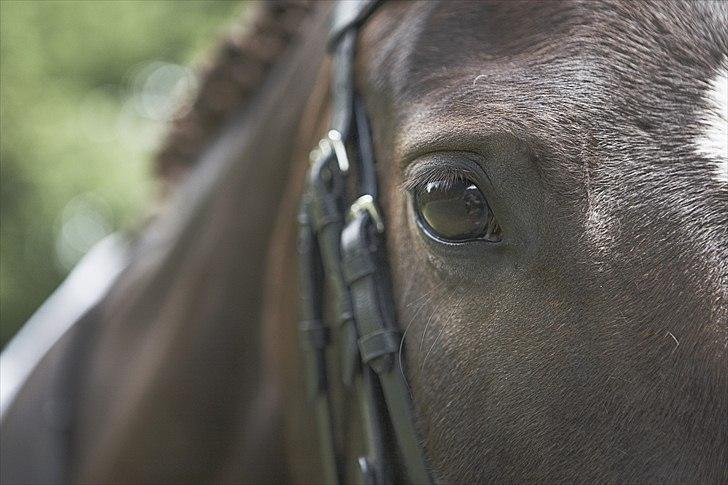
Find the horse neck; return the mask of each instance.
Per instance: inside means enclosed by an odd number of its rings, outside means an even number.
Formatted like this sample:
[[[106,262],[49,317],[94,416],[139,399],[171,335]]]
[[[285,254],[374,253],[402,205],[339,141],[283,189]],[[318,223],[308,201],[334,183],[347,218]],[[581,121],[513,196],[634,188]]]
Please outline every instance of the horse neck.
[[[301,123],[300,140],[305,140],[289,173],[288,182],[278,213],[269,247],[262,310],[262,344],[265,374],[269,389],[275,389],[281,405],[282,429],[285,434],[285,455],[293,483],[320,483],[322,479],[319,467],[320,459],[311,445],[311,438],[317,431],[310,419],[307,394],[301,372],[302,359],[298,337],[298,272],[297,247],[298,227],[296,221],[308,167],[308,154],[325,132],[330,120],[329,91],[329,69],[325,64],[319,72],[319,81]]]
[[[253,2],[247,5],[239,22],[221,39],[208,57],[210,61],[201,66],[192,102],[183,104],[171,124],[155,157],[154,170],[162,180],[162,191],[173,190],[199,159],[206,146],[218,136],[226,121],[252,102],[261,90],[271,70],[291,48],[291,44],[299,38],[314,5],[309,2],[299,0],[291,2]]]
[[[291,200],[302,177],[288,177],[291,168],[296,175],[301,168],[291,160],[305,160],[312,134],[300,129],[320,68],[314,61],[324,59],[326,11],[313,14],[307,36],[285,62],[280,64],[243,117],[233,122],[209,149],[167,213],[149,226],[137,244],[133,261],[105,301],[84,380],[83,399],[78,408],[76,480],[94,482],[188,481],[219,479],[220,468],[234,474],[228,463],[237,463],[248,471],[248,479],[276,480],[274,461],[278,443],[275,398],[269,377],[277,372],[262,359],[260,342],[277,333],[274,327],[260,327],[261,318],[273,321],[271,303],[275,291],[291,292],[288,288],[275,289],[275,277],[261,285],[267,271],[268,243],[286,229],[283,214],[290,212]],[[274,250],[270,259],[273,268],[282,261]],[[281,251],[291,253],[289,245]]]

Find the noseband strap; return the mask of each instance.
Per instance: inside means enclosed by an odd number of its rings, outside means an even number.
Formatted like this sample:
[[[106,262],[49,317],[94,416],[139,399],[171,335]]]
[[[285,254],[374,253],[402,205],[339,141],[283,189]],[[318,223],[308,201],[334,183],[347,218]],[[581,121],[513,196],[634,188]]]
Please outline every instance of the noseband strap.
[[[299,250],[301,306],[300,338],[306,354],[307,377],[310,396],[315,403],[320,446],[326,482],[338,484],[346,481],[349,464],[343,450],[346,445],[349,416],[335,416],[334,387],[345,394],[345,402],[353,399],[360,409],[363,432],[364,452],[356,461],[360,481],[366,484],[380,484],[406,481],[418,484],[432,483],[414,423],[411,399],[399,357],[403,347],[403,340],[396,323],[384,233],[385,226],[377,203],[378,191],[373,146],[367,116],[355,89],[354,65],[359,28],[380,4],[380,0],[355,2],[350,0],[336,3],[329,44],[332,53],[332,128],[311,155],[311,164],[299,215]],[[325,308],[333,313],[334,318],[324,319]],[[338,369],[329,361],[338,356]]]

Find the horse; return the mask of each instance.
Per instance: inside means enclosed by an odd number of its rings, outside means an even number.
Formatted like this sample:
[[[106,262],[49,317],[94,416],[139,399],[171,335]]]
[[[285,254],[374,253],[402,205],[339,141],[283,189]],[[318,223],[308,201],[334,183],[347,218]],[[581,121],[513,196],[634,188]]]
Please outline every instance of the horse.
[[[400,364],[410,388],[419,442],[435,483],[545,482],[720,483],[728,482],[728,200],[728,4],[718,2],[626,1],[482,2],[383,2],[359,31],[354,79],[371,123],[397,320],[405,334]],[[206,74],[192,112],[177,121],[158,159],[166,194],[157,214],[124,251],[124,268],[106,293],[86,311],[37,364],[2,417],[3,482],[156,483],[322,483],[322,458],[306,390],[297,333],[298,305],[295,222],[311,149],[329,126],[330,63],[325,52],[331,3],[265,3],[248,33],[226,40]],[[340,438],[350,452],[357,435]]]

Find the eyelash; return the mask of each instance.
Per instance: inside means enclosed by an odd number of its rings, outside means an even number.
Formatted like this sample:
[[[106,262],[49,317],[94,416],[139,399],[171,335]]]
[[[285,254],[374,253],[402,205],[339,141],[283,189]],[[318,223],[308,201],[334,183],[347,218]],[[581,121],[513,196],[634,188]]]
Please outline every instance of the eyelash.
[[[455,182],[463,180],[477,181],[477,174],[472,171],[460,167],[433,165],[426,165],[422,167],[418,167],[407,174],[401,188],[413,194],[422,189],[430,182],[443,181],[449,186]]]

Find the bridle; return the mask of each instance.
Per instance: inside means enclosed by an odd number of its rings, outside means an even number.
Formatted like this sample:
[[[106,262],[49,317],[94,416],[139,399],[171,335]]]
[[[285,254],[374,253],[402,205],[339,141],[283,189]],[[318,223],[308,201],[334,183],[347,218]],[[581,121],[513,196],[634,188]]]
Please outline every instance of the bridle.
[[[332,128],[311,154],[311,164],[299,215],[299,243],[301,307],[300,338],[306,354],[306,371],[310,396],[314,402],[323,467],[327,483],[341,483],[346,480],[346,455],[336,426],[343,421],[334,414],[333,375],[341,376],[339,385],[346,397],[356,401],[362,413],[361,419],[366,452],[356,460],[361,483],[379,484],[403,481],[420,484],[432,483],[414,425],[410,392],[398,359],[403,342],[396,324],[385,244],[383,219],[377,205],[378,191],[373,145],[368,121],[354,84],[354,64],[359,30],[382,0],[339,1],[335,6],[329,44],[332,55]],[[333,317],[325,320],[325,296],[330,296]],[[338,356],[338,369],[329,362]]]

